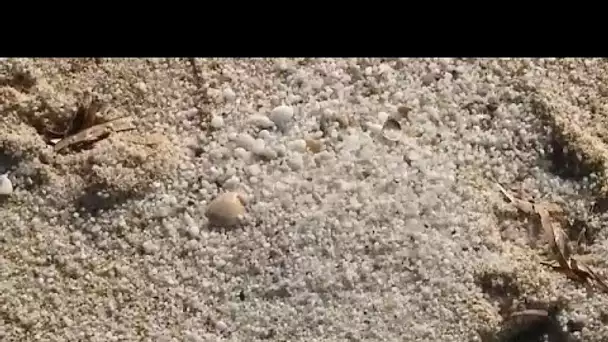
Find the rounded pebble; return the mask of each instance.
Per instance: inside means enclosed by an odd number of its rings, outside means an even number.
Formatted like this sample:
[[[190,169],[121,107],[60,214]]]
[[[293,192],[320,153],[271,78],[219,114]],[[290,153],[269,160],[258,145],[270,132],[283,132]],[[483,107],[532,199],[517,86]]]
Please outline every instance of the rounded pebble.
[[[147,92],[147,87],[146,83],[142,82],[138,82],[133,86],[143,93]]]
[[[5,173],[4,175],[0,175],[0,195],[4,195],[6,196],[11,195],[13,191],[13,187],[12,183]]]
[[[236,99],[236,95],[234,91],[230,88],[226,88],[223,92],[223,96],[226,102],[232,102]]]
[[[224,227],[231,227],[236,225],[240,222],[240,218],[245,214],[245,208],[240,195],[235,192],[226,192],[215,198],[208,206],[206,211],[206,215],[211,224]]]
[[[297,139],[288,143],[288,148],[293,151],[300,152],[305,152],[307,148],[307,143],[305,140],[301,139]]]
[[[269,118],[267,116],[255,114],[250,117],[249,120],[250,123],[259,128],[265,129],[274,127],[275,125],[273,121]]]
[[[241,147],[238,147],[234,149],[234,155],[239,158],[245,160],[249,159],[251,155],[251,153]]]
[[[211,125],[213,128],[218,129],[222,128],[224,125],[224,121],[222,117],[220,116],[214,116],[211,121]]]
[[[266,146],[265,141],[261,139],[256,139],[253,143],[251,149],[251,151],[255,154],[259,155],[263,154]]]
[[[195,237],[199,235],[200,231],[200,229],[198,225],[194,219],[187,213],[184,214],[185,228],[185,232],[191,237]]]
[[[284,105],[282,105],[273,109],[270,114],[270,119],[280,130],[285,131],[288,127],[294,115],[294,111],[292,107]]]
[[[304,165],[304,163],[303,159],[301,155],[297,154],[288,159],[287,162],[290,168],[294,171],[298,171],[302,169]]]
[[[256,139],[249,134],[245,133],[242,133],[244,134],[240,134],[236,139],[236,142],[238,146],[248,151],[252,150],[256,142]]]
[[[152,254],[157,252],[160,248],[159,246],[152,241],[150,240],[146,241],[142,244],[143,251],[148,254]]]

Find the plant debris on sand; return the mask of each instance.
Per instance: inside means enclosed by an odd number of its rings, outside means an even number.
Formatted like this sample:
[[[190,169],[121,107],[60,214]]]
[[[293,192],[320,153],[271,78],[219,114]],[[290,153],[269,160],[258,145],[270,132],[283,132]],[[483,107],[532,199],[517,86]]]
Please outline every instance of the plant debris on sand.
[[[557,221],[549,213],[559,214],[563,213],[560,207],[552,203],[533,203],[518,198],[509,193],[502,185],[496,183],[501,193],[520,211],[526,214],[535,216],[540,222],[546,242],[549,246],[553,258],[552,262],[543,262],[543,264],[551,267],[555,270],[563,273],[569,278],[580,282],[590,286],[594,284],[608,294],[608,286],[604,279],[583,262],[574,257],[571,250],[567,236]],[[557,261],[557,265],[553,264]]]
[[[58,132],[48,128],[46,130],[47,135],[51,138],[49,142],[54,143],[54,150],[58,152],[68,147],[81,144],[92,143],[108,136],[112,133],[136,129],[129,117],[123,117],[105,121],[96,116],[104,106],[99,99],[94,97],[91,93],[87,92],[84,98],[79,105],[77,110],[68,123],[66,128],[62,132]]]

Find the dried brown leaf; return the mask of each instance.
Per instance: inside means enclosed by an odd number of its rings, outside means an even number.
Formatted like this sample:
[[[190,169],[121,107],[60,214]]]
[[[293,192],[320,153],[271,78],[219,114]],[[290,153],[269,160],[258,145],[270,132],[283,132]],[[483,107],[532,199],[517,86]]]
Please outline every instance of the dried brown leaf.
[[[568,267],[564,267],[560,265],[554,265],[550,263],[546,262],[541,262],[541,264],[551,267],[556,271],[565,274],[569,278],[582,283],[588,286],[593,286],[594,284],[608,294],[608,285],[603,278],[596,273],[588,266],[579,260],[572,258]]]
[[[528,309],[526,310],[525,310],[513,313],[510,317],[512,318],[523,317],[521,316],[530,317],[544,318],[549,317],[549,315],[548,311],[544,310],[536,309]]]
[[[594,280],[595,282],[603,291],[608,292],[608,286],[605,282],[603,278],[592,270],[591,268],[581,261],[574,258],[572,258],[570,264],[572,269],[575,273],[583,275],[588,278]]]
[[[590,284],[589,277],[583,272],[575,272],[570,266],[564,267],[560,265],[556,265],[552,263],[548,262],[541,262],[542,265],[549,266],[555,271],[562,273],[567,277],[576,281],[578,281],[586,284]]]
[[[541,205],[535,205],[534,208],[536,212],[539,216],[541,221],[541,225],[545,234],[546,239],[549,244],[552,251],[555,255],[560,266],[568,268],[571,252],[566,235],[559,225],[555,224],[551,219],[549,213],[545,207]]]
[[[501,192],[509,201],[511,203],[519,210],[525,213],[530,214],[534,214],[535,212],[534,208],[534,204],[527,201],[522,200],[516,197],[511,194],[498,183],[496,183],[498,187]]]
[[[96,140],[113,133],[135,129],[135,127],[130,117],[123,117],[111,121],[96,125],[69,136],[61,140],[54,146],[54,150],[57,152],[67,147],[78,143]]]
[[[102,121],[97,115],[99,111],[103,108],[103,104],[98,99],[93,97],[91,93],[87,92],[79,103],[76,111],[62,131],[53,130],[47,127],[46,130],[46,134],[52,138],[64,138],[68,136],[73,135],[83,130],[91,127],[102,122]]]
[[[549,212],[558,213],[563,213],[562,209],[558,205],[551,203],[541,204],[537,204],[522,200],[516,197],[511,194],[499,184],[497,182],[497,185],[503,195],[519,210],[528,214],[538,215],[544,234],[546,242],[549,244],[551,250],[555,255],[557,260],[561,267],[565,268],[569,268],[569,260],[571,253],[567,237],[559,225],[553,222]]]

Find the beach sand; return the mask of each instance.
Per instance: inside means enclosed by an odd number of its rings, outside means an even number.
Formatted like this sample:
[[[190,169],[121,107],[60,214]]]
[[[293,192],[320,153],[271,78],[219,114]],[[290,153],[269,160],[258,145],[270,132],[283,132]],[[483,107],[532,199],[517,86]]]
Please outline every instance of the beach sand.
[[[0,61],[0,174],[6,173],[14,188],[12,195],[0,197],[0,341],[507,341],[523,328],[509,316],[521,310],[559,308],[551,329],[542,326],[527,333],[550,333],[552,341],[561,341],[558,330],[571,341],[608,341],[608,295],[540,264],[550,258],[547,245],[534,235],[535,217],[522,215],[500,194],[496,181],[521,199],[557,203],[565,213],[562,225],[576,253],[600,275],[608,274],[607,190],[608,143],[608,62],[601,59],[359,59],[7,59]],[[104,104],[98,115],[99,121],[127,117],[135,129],[95,136],[99,139],[55,149],[48,131],[65,131],[80,102],[89,95]],[[206,215],[208,204],[223,192],[238,192],[246,209],[237,226],[211,225]]]

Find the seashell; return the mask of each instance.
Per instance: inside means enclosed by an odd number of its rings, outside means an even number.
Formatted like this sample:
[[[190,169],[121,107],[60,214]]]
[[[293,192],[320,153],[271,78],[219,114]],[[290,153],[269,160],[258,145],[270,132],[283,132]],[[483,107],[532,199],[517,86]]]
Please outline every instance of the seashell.
[[[402,132],[401,131],[401,124],[395,119],[391,117],[389,117],[384,123],[382,127],[382,133],[384,137],[388,140],[393,141],[397,141],[401,139]]]
[[[0,196],[4,195],[6,196],[11,195],[13,191],[13,187],[12,183],[5,173],[4,175],[0,175]]]
[[[235,192],[226,192],[215,198],[208,206],[206,211],[206,215],[212,225],[227,227],[231,227],[240,223],[242,217],[246,212],[244,205],[244,201],[241,195]]]

